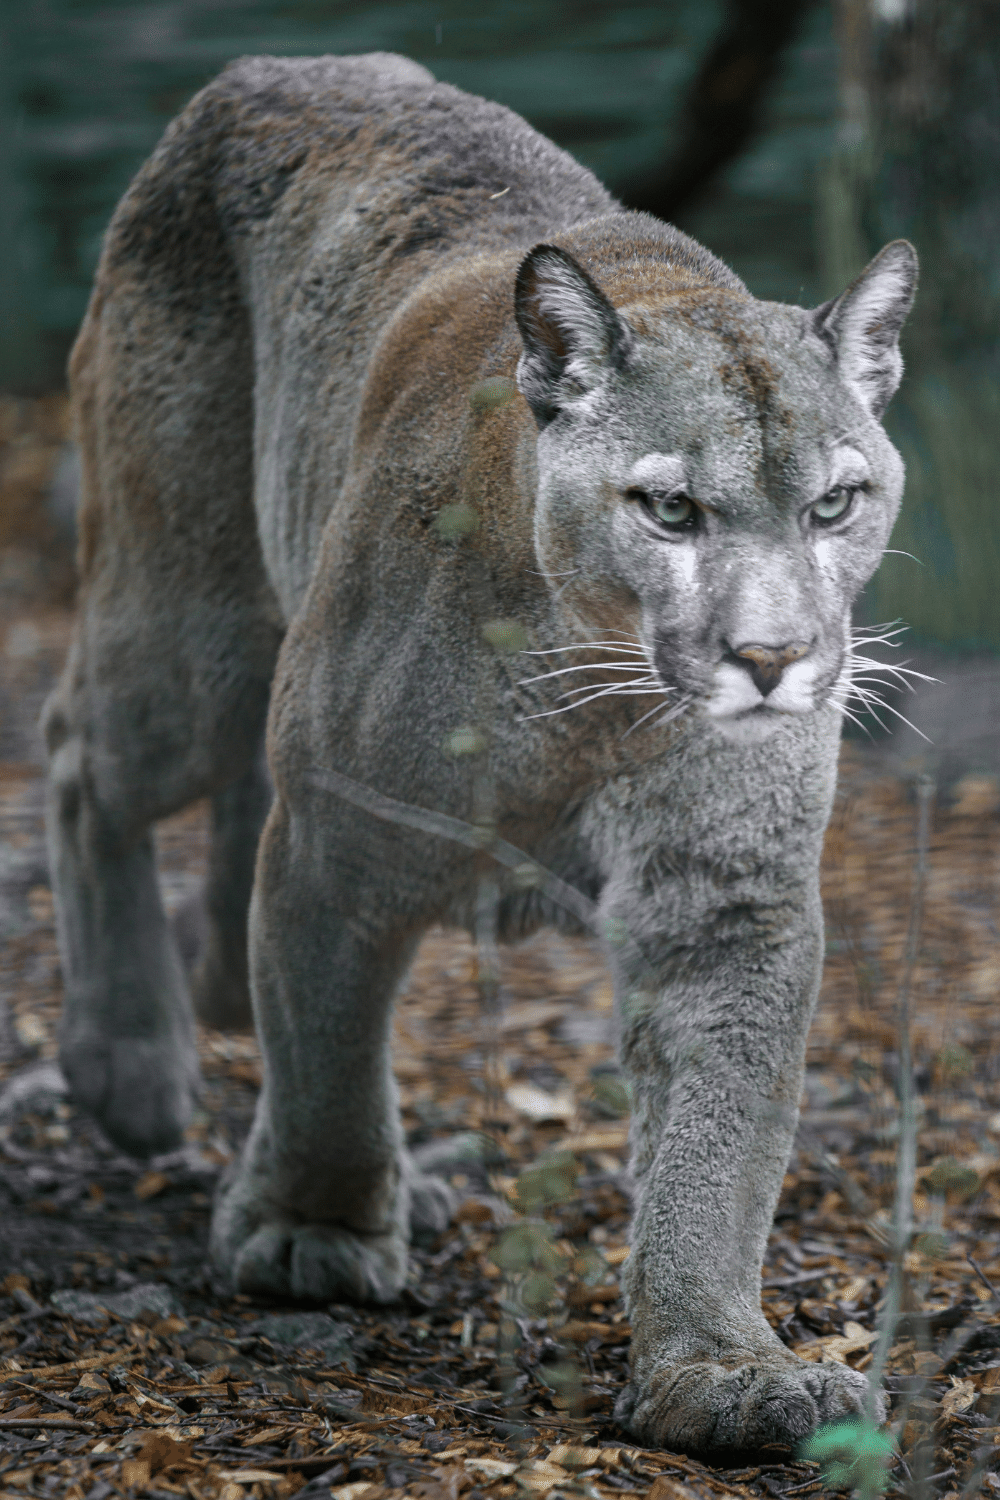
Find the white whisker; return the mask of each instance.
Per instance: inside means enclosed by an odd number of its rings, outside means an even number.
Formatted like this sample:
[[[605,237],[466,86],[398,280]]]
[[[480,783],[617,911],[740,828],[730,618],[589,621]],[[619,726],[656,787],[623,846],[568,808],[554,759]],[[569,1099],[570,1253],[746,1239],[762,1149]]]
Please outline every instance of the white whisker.
[[[650,686],[660,689],[661,685],[659,679],[650,674],[639,677],[634,677],[622,682],[607,684],[599,684],[593,683],[574,685],[559,695],[563,698],[576,694],[586,693],[600,686],[606,686],[609,691],[622,690],[633,687]]]
[[[587,688],[581,688],[571,689],[560,695],[557,702],[574,696],[575,701],[569,704],[570,707],[578,706],[601,697],[617,695],[643,695],[651,692],[662,693],[667,691],[659,686],[653,687],[629,684],[606,685],[595,691],[591,691]],[[590,695],[585,697],[576,697],[577,693],[587,693],[589,690]]]
[[[842,717],[849,720],[856,725],[870,738],[872,738],[871,732],[867,725],[864,724],[862,720],[852,713],[841,703],[831,699],[834,708]]]
[[[608,672],[630,672],[636,670],[637,663],[625,663],[621,664],[607,663],[585,663],[548,672],[526,679],[520,680],[519,685],[525,685],[574,673],[598,670]]]
[[[626,730],[621,739],[627,738],[633,731],[637,729],[649,719],[661,711],[662,704],[657,704]],[[671,713],[677,711],[686,706],[687,699],[683,699],[679,704],[672,706]],[[663,689],[664,693],[674,691],[674,689]]]
[[[593,641],[589,642],[574,643],[569,645],[541,650],[526,650],[521,654],[536,656],[546,656],[554,654],[561,654],[565,651],[587,649],[599,649],[618,654],[625,654],[645,657],[645,650],[640,646],[627,646],[617,642]]]

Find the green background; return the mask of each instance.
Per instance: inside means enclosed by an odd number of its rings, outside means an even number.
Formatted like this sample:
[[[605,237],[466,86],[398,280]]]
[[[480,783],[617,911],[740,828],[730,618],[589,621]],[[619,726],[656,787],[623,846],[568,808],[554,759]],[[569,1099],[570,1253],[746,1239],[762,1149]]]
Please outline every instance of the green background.
[[[924,267],[918,309],[904,337],[907,375],[887,422],[908,466],[907,502],[892,545],[921,559],[888,556],[861,605],[868,622],[903,618],[920,641],[957,650],[1000,650],[996,477],[1000,469],[1000,82],[1000,9],[965,0],[947,5],[933,0],[842,0],[805,5],[746,148],[677,214],[679,224],[731,263],[757,296],[813,304],[841,289],[885,240],[904,234],[916,243]],[[84,307],[105,224],[121,191],[174,112],[232,57],[259,51],[284,55],[391,50],[417,58],[442,79],[510,105],[591,168],[624,199],[669,156],[691,82],[727,17],[723,0],[650,4],[484,3],[333,4],[326,0],[188,0],[100,3],[91,0],[3,0],[0,96],[0,386],[18,392],[61,386],[65,356]]]

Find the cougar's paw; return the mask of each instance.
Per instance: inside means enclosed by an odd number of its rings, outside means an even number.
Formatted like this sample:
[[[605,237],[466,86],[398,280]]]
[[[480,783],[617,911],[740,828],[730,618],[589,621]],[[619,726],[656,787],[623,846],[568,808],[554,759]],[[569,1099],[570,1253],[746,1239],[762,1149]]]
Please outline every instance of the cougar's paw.
[[[825,1423],[862,1414],[869,1394],[866,1376],[840,1364],[814,1364],[781,1354],[728,1368],[711,1362],[676,1365],[655,1371],[647,1384],[627,1386],[614,1409],[617,1420],[640,1440],[675,1452],[698,1453],[750,1451],[772,1443],[795,1444]],[[876,1402],[876,1420],[885,1420],[884,1402],[880,1394]]]
[[[261,1226],[238,1248],[229,1268],[235,1289],[250,1294],[308,1299],[318,1301],[389,1302],[395,1299],[404,1284],[407,1267],[407,1248],[401,1237],[393,1233],[365,1236],[335,1226],[272,1224]]]
[[[263,1177],[238,1166],[220,1188],[212,1221],[211,1254],[214,1264],[236,1290],[249,1294],[325,1301],[390,1302],[397,1296],[406,1279],[408,1248],[404,1225],[390,1221],[382,1231],[362,1232],[331,1223],[305,1223],[274,1205],[267,1196]]]
[[[142,1158],[173,1150],[181,1144],[184,1130],[190,1121],[201,1086],[195,1049],[175,1038],[75,1038],[62,1040],[59,1059],[74,1101],[93,1115],[109,1139],[124,1152]]]
[[[457,1206],[458,1198],[454,1190],[441,1178],[416,1171],[409,1182],[410,1204],[410,1238],[414,1241],[432,1240],[447,1227]]]

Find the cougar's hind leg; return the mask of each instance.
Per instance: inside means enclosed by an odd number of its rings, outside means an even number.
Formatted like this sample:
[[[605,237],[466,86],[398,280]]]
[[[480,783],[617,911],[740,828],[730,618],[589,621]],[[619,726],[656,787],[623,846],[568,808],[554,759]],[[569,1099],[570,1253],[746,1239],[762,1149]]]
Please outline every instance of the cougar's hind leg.
[[[245,1031],[254,1029],[247,956],[247,924],[258,842],[272,799],[272,788],[262,741],[254,760],[245,773],[213,797],[211,804],[211,847],[206,890],[178,913],[174,928],[189,971],[195,1011],[202,1023],[223,1030]]]
[[[313,767],[345,764],[372,786],[384,785],[386,770],[374,755],[359,767],[343,739],[351,730],[335,715],[310,713],[312,685],[321,677],[317,657],[331,648],[322,620],[296,621],[276,678],[269,727],[269,754],[277,792],[261,840],[249,925],[249,948],[256,1021],[265,1063],[265,1082],[242,1157],[215,1206],[211,1247],[215,1263],[241,1292],[322,1300],[393,1300],[406,1275],[408,1243],[412,1230],[441,1230],[448,1220],[455,1198],[446,1183],[420,1174],[405,1147],[389,1050],[393,996],[423,929],[438,916],[457,879],[456,853],[435,848],[429,860],[427,837],[371,817],[316,784]]]
[[[80,612],[68,664],[44,714],[44,730],[50,758],[49,839],[65,991],[59,1055],[75,1099],[92,1112],[115,1144],[139,1156],[176,1147],[189,1119],[198,1079],[191,1004],[180,958],[158,894],[151,826],[199,797],[218,795],[249,772],[260,742],[281,628],[263,570],[253,511],[250,336],[222,261],[194,257],[189,299],[177,299],[167,282],[187,265],[174,256],[163,270],[156,259],[162,236],[141,233],[145,195],[156,197],[155,162],[137,180],[109,232],[95,295],[72,360],[71,379],[82,462]]]

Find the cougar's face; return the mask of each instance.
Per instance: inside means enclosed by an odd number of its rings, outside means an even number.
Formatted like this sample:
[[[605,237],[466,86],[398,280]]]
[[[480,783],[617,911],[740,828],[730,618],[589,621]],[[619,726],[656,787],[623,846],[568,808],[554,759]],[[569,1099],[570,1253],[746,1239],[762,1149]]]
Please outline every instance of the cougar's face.
[[[801,310],[721,296],[686,307],[622,310],[636,338],[625,364],[558,414],[539,434],[538,552],[547,573],[573,576],[561,596],[596,640],[599,631],[637,635],[660,682],[731,739],[759,740],[791,717],[812,714],[846,685],[851,603],[880,560],[900,501],[903,464],[873,414],[838,380],[829,352]]]

